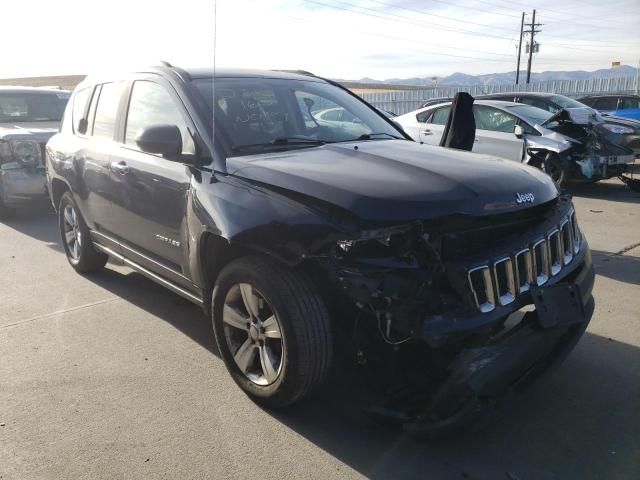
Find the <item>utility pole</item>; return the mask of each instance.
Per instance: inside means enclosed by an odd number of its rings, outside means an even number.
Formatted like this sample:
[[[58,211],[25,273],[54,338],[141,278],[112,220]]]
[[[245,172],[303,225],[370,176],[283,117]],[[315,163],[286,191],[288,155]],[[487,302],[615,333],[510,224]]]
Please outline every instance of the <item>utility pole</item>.
[[[521,51],[523,36],[525,13],[526,12],[522,12],[521,26],[520,31],[520,37],[518,45],[517,65],[516,74],[516,85],[520,84],[519,83],[520,67],[521,55]]]
[[[536,48],[536,46],[534,38],[536,33],[540,33],[540,30],[536,30],[536,27],[543,25],[541,24],[536,24],[535,17],[536,19],[536,11],[534,8],[533,13],[532,20],[531,24],[525,24],[531,27],[530,31],[528,32],[530,36],[530,40],[528,52],[529,53],[527,69],[527,74],[526,83],[529,85],[530,81],[532,58],[533,53]]]

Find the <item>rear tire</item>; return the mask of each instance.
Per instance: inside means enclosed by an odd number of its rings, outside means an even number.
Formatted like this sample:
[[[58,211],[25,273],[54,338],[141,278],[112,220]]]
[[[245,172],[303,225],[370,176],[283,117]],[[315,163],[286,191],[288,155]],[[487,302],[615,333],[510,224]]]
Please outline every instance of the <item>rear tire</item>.
[[[325,304],[313,283],[302,273],[262,256],[251,256],[234,260],[223,269],[218,278],[212,294],[212,322],[219,351],[231,376],[238,386],[253,400],[265,406],[275,408],[288,406],[299,400],[324,381],[329,371],[333,355],[333,339],[330,318]]]
[[[61,234],[62,242],[68,260],[70,264],[77,272],[82,274],[94,272],[103,268],[108,260],[108,255],[98,251],[94,248],[91,238],[89,230],[76,205],[70,192],[68,191],[62,195],[59,206],[59,226]]]

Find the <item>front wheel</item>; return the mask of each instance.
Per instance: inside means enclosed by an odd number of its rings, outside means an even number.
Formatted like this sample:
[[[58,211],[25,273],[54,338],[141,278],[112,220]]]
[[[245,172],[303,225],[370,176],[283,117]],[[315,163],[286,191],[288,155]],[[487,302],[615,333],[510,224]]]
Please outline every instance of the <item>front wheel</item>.
[[[70,192],[65,192],[62,197],[59,206],[59,226],[64,247],[67,259],[73,268],[80,273],[89,273],[94,272],[104,267],[108,260],[107,255],[95,249],[91,240],[89,230],[80,213],[76,205]]]
[[[325,379],[329,370],[333,354],[333,342],[331,325],[326,307],[317,290],[310,280],[300,272],[281,265],[265,257],[251,256],[236,260],[227,265],[220,274],[212,295],[212,319],[217,345],[227,368],[236,384],[255,401],[269,407],[283,407],[291,404],[302,398]]]
[[[556,183],[561,186],[565,185],[566,181],[566,175],[563,163],[560,157],[556,154],[548,154],[546,158],[543,166],[544,170],[552,179]]]

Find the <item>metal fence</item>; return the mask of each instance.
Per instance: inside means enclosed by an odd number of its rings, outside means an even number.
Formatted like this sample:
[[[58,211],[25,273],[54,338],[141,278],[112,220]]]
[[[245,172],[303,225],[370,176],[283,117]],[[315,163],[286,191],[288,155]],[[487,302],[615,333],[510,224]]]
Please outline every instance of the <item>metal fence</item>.
[[[554,93],[575,97],[590,94],[617,93],[637,93],[639,86],[637,77],[619,77],[617,78],[602,78],[578,80],[559,80],[534,82],[527,85],[523,84],[499,85],[464,87],[439,87],[417,90],[392,91],[360,94],[363,99],[381,109],[394,112],[399,115],[416,109],[420,102],[431,98],[450,97],[461,91],[467,92],[474,96],[478,95],[520,91]]]

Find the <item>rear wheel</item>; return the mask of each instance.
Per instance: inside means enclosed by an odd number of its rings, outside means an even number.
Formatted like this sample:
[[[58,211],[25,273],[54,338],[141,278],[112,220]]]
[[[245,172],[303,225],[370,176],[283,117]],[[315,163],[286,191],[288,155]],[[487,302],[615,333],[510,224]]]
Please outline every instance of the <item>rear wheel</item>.
[[[227,265],[219,275],[212,297],[213,326],[218,347],[229,373],[242,390],[257,402],[270,407],[282,407],[292,404],[306,395],[327,377],[333,353],[333,341],[330,321],[326,306],[311,281],[301,273],[263,257],[253,256],[236,260]]]
[[[108,260],[108,256],[105,254],[96,250],[93,245],[88,228],[76,206],[76,205],[70,192],[65,192],[62,196],[59,206],[59,226],[61,234],[63,246],[68,260],[72,267],[79,273],[89,273],[94,272],[104,267]]]

